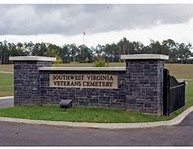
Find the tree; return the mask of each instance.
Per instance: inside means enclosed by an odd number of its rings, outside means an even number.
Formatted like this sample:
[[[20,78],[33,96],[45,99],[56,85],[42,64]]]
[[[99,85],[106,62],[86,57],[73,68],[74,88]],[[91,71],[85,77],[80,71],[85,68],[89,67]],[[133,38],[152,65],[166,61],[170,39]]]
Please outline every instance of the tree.
[[[120,40],[117,44],[119,48],[120,54],[120,55],[123,54],[123,55],[131,53],[130,52],[128,46],[129,41],[124,37],[124,38]]]
[[[178,45],[177,56],[179,61],[183,63],[187,63],[188,58],[191,57],[191,53],[190,48],[191,50],[192,46],[190,43],[186,45],[187,44],[181,43],[180,44],[176,44]]]
[[[4,42],[0,42],[1,54],[1,64],[8,64],[9,62],[9,51],[7,43],[7,41],[2,41]]]
[[[107,62],[119,62],[120,60],[120,54],[121,56],[120,50],[117,44],[113,43],[111,44],[106,44],[104,48],[104,52],[103,56]]]
[[[72,62],[76,62],[77,61],[77,57],[79,54],[79,50],[75,44],[69,44],[71,45],[67,45],[70,53],[71,60]]]
[[[64,45],[61,50],[60,52],[60,56],[63,62],[66,63],[70,63],[71,61],[70,53],[69,46],[65,45]]]
[[[47,50],[46,44],[44,43],[36,43],[32,51],[32,55],[37,56],[46,56]]]
[[[171,39],[163,40],[162,42],[151,40],[149,45],[144,46],[141,42],[137,41],[131,42],[125,38],[122,38],[119,42],[110,44],[102,45],[99,44],[95,47],[90,48],[84,45],[78,46],[75,44],[69,44],[61,46],[58,46],[54,44],[46,43],[38,43],[34,44],[33,42],[25,43],[18,42],[17,44],[7,42],[7,41],[0,42],[0,64],[9,64],[9,56],[24,56],[28,55],[41,56],[47,56],[56,57],[58,62],[70,63],[71,62],[82,62],[80,63],[92,62],[98,59],[99,57],[103,59],[108,62],[121,62],[120,56],[123,54],[162,54],[169,55],[169,62],[174,63],[178,62],[179,63],[193,63],[193,60],[190,60],[190,57],[193,57],[193,53],[189,50],[192,49],[192,45],[189,42],[188,44],[182,43],[178,43]]]
[[[29,43],[24,43],[24,46],[26,50],[28,56],[31,56],[33,52],[34,46],[35,46],[34,43],[30,41]]]
[[[177,62],[177,54],[176,56],[177,52],[177,46],[174,40],[170,39],[166,39],[168,40],[164,40],[162,43],[163,47],[167,49],[168,49],[169,61],[170,62]]]
[[[27,55],[27,51],[25,45],[19,42],[16,44],[16,46],[17,54],[15,55],[20,56],[26,56]]]
[[[81,45],[78,47],[80,52],[78,56],[78,62],[83,63],[88,63],[93,62],[93,54],[91,50],[87,47],[85,45]]]
[[[104,51],[104,47],[106,46],[98,44],[96,47],[97,48],[92,48],[93,50],[93,54],[96,55],[94,56],[98,58],[100,55],[101,57]]]

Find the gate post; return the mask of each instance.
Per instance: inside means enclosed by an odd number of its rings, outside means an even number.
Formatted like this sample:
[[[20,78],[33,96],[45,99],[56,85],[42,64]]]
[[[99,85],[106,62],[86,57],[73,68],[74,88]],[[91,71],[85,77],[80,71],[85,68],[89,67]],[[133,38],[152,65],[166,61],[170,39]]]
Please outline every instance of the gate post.
[[[40,77],[38,68],[41,67],[47,67],[51,66],[52,62],[55,61],[55,58],[50,57],[30,56],[17,56],[15,57],[10,57],[9,60],[14,62],[14,105],[29,105],[40,104],[39,95],[39,91]]]
[[[163,102],[163,78],[164,60],[168,60],[169,57],[165,55],[153,54],[136,54],[132,55],[122,55],[121,58],[126,60],[126,88],[128,91],[126,94],[126,106],[128,110],[137,111],[145,113],[150,113],[154,114],[161,115],[163,114],[163,110],[162,106]]]
[[[164,69],[163,72],[163,115],[169,115],[169,105],[170,91],[170,78],[169,71],[168,69]]]

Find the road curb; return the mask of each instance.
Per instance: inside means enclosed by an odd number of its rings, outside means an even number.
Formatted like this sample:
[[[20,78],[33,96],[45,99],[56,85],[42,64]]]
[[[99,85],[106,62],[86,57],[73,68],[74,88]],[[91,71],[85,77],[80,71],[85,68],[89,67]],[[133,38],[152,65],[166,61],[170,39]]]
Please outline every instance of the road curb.
[[[2,99],[7,99],[14,98],[14,96],[6,96],[4,97],[0,97],[0,101]]]
[[[7,122],[21,123],[30,124],[47,125],[56,126],[60,126],[77,127],[94,128],[113,129],[118,129],[143,128],[155,127],[162,126],[169,126],[176,125],[182,122],[187,115],[193,111],[193,106],[191,106],[191,107],[187,109],[180,114],[176,117],[170,120],[166,121],[151,122],[137,123],[97,123],[79,122],[67,122],[55,121],[37,120],[30,120],[26,119],[14,118],[0,117],[0,121]],[[8,97],[4,97],[3,99],[9,98],[14,96],[10,96]],[[2,97],[0,98],[1,100],[2,98]]]

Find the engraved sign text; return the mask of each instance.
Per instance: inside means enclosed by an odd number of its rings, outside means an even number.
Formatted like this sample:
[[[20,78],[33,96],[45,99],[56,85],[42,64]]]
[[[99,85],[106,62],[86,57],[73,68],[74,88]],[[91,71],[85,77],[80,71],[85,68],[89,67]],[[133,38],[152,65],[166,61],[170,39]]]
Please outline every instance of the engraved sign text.
[[[59,87],[76,88],[101,88],[110,89],[114,89],[118,88],[117,81],[117,75],[101,74],[50,74],[49,78],[50,80],[50,87]]]

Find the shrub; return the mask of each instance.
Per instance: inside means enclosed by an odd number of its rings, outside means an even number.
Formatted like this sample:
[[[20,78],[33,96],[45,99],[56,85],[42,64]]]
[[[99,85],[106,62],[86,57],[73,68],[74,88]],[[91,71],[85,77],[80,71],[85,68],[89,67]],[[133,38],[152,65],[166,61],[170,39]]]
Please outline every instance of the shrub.
[[[95,67],[108,67],[109,63],[105,61],[105,59],[101,57],[97,58],[97,60],[95,62]]]
[[[56,58],[56,62],[55,60],[54,64],[59,64],[63,63],[62,59],[60,58]]]

